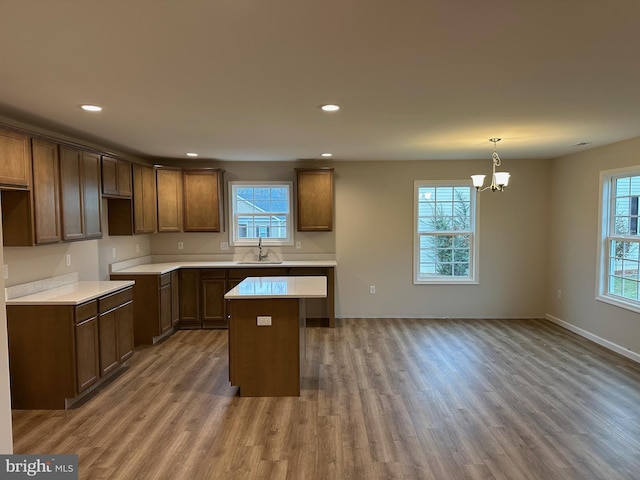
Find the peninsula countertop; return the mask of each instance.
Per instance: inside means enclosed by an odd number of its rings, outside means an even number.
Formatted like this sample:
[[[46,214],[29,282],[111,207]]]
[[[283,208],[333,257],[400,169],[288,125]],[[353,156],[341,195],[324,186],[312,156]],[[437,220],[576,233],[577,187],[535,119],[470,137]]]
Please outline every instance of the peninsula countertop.
[[[161,275],[182,268],[266,268],[289,267],[317,267],[321,268],[332,267],[336,267],[338,263],[334,260],[311,260],[307,261],[301,260],[289,261],[285,261],[279,262],[252,262],[230,261],[183,261],[156,263],[148,263],[134,266],[110,272],[112,276],[121,275]]]
[[[17,305],[77,305],[117,291],[130,286],[134,285],[134,281],[127,280],[125,281],[81,281],[72,283],[6,300],[6,306]]]
[[[248,277],[224,295],[226,300],[251,299],[290,298],[323,298],[327,297],[327,279],[323,276],[285,276],[281,277]]]

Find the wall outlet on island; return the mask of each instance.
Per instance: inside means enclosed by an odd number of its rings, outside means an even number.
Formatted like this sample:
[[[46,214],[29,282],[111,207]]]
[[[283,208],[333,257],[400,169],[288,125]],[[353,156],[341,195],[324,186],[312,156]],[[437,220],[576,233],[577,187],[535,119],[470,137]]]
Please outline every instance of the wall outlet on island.
[[[257,326],[271,326],[272,324],[272,317],[270,316],[257,316]]]

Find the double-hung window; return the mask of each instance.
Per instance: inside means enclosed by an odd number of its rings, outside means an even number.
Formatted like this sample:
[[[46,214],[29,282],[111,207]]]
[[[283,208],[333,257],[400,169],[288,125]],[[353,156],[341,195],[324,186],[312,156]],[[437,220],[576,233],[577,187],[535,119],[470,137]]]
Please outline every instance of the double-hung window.
[[[430,181],[414,181],[414,284],[443,283],[477,283],[476,193],[469,181],[434,182]]]
[[[601,191],[599,254],[597,288],[596,296],[600,300],[640,312],[640,230],[639,226],[640,167],[602,172],[600,177]]]
[[[263,245],[293,245],[292,188],[292,182],[235,182],[229,182],[229,203],[231,224],[230,243],[236,246],[255,246],[261,237]]]

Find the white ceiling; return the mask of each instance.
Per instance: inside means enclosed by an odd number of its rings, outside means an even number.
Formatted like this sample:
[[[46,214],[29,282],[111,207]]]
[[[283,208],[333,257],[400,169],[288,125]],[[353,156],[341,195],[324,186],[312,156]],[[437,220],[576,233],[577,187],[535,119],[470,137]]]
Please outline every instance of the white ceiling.
[[[322,152],[333,152],[335,160],[411,160],[488,158],[493,148],[489,137],[502,137],[498,150],[502,158],[551,158],[640,135],[640,0],[81,0],[0,0],[0,114],[146,157],[184,158],[185,152],[198,152],[201,158],[225,160],[285,160],[318,158]],[[102,113],[88,115],[77,107],[84,102],[104,106]],[[338,103],[343,109],[335,114],[322,113],[319,104]]]

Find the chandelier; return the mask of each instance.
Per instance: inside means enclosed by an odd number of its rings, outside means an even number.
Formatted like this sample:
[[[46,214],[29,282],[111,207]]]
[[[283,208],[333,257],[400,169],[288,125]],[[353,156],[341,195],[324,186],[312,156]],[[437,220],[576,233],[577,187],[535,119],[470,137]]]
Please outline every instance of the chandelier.
[[[489,189],[492,191],[503,191],[508,184],[510,176],[510,173],[506,172],[496,172],[496,167],[501,165],[501,161],[496,149],[496,144],[502,139],[498,138],[492,138],[488,140],[494,143],[494,150],[492,156],[492,177],[491,184],[483,188],[482,189],[486,175],[471,175],[472,182],[477,191],[480,192]]]

